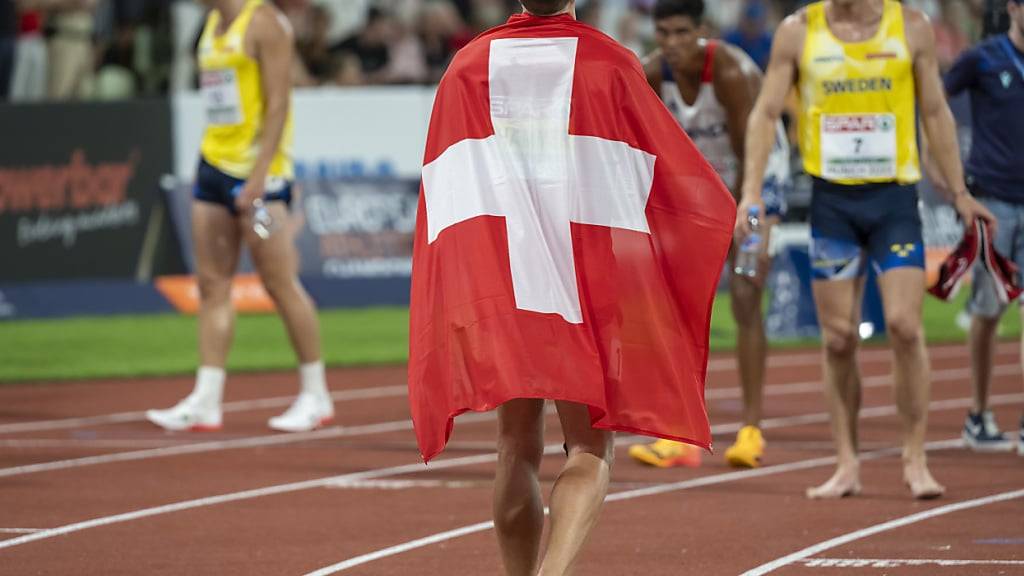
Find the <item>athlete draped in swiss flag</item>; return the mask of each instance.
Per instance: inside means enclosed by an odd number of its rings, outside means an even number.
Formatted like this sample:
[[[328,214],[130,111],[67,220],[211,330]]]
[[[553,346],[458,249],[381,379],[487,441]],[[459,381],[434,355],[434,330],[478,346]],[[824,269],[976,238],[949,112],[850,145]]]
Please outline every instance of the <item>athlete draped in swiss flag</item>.
[[[593,524],[607,488],[613,429],[711,446],[704,396],[711,305],[736,223],[733,198],[651,89],[636,56],[602,33],[576,21],[570,0],[522,0],[525,11],[477,38],[457,54],[438,88],[427,140],[415,240],[411,302],[410,401],[419,447],[426,461],[442,452],[458,413],[499,409],[499,468],[496,482],[495,522],[507,571],[513,574],[561,574],[570,566]],[[556,400],[569,458],[551,494],[552,536],[543,562],[537,559],[543,515],[536,474],[543,448],[543,399]]]

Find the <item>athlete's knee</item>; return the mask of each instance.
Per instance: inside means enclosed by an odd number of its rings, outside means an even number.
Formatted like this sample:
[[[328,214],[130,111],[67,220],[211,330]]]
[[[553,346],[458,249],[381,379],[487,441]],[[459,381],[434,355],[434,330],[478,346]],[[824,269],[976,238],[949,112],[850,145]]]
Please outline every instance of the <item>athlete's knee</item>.
[[[859,334],[857,328],[852,324],[844,324],[829,327],[824,330],[823,337],[825,349],[830,356],[841,357],[848,357],[853,355],[856,351],[859,344]]]
[[[275,301],[280,301],[287,298],[293,294],[296,289],[296,280],[292,275],[275,273],[270,274],[261,275],[261,280],[268,295]]]
[[[896,346],[901,348],[912,347],[919,344],[923,336],[923,332],[920,317],[915,314],[898,313],[886,318],[886,330],[892,343]]]
[[[218,303],[230,301],[230,295],[232,283],[232,278],[229,276],[199,272],[197,275],[197,284],[200,300],[206,303]]]
[[[523,464],[539,466],[543,453],[544,448],[542,435],[529,429],[523,428],[519,429],[505,430],[499,433],[497,443],[497,449],[499,460],[507,464],[519,465]]]
[[[593,456],[606,462],[610,468],[614,461],[614,433],[609,431],[593,429],[589,433],[566,438],[566,444],[569,458],[581,454],[588,454]]]
[[[730,303],[735,322],[742,326],[750,326],[761,323],[761,306],[762,290],[752,282],[734,277],[731,282],[735,285],[730,288],[731,296]]]
[[[527,463],[538,466],[543,453],[543,403],[535,404],[535,400],[514,400],[499,408],[499,422],[497,440],[497,451],[500,460],[507,464]]]

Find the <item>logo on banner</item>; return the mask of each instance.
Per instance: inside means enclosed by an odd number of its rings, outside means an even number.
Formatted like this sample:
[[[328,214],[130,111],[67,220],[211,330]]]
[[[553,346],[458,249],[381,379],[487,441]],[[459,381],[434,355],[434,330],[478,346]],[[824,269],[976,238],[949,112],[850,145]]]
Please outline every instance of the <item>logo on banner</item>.
[[[408,277],[411,272],[411,260],[418,196],[413,183],[381,180],[306,183],[305,190],[304,212],[309,232],[315,237],[318,254],[319,273],[328,278],[389,277]]]
[[[75,149],[67,164],[23,167],[0,168],[0,216],[7,214],[17,215],[17,244],[19,248],[59,239],[66,248],[74,247],[80,234],[132,226],[140,222],[140,209],[136,201],[128,198],[128,188],[135,175],[140,156],[137,151],[130,154],[126,161],[89,163],[83,150]]]

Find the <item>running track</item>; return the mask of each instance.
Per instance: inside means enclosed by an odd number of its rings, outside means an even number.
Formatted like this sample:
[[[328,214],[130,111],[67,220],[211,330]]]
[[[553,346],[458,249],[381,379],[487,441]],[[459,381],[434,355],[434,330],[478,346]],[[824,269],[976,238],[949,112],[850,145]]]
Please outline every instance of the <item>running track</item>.
[[[170,405],[190,389],[190,378],[0,386],[0,574],[420,575],[500,574],[496,545],[489,523],[494,431],[492,414],[460,417],[448,450],[428,468],[419,463],[408,418],[403,367],[333,371],[329,376],[339,415],[337,425],[308,434],[272,434],[264,426],[266,419],[286,406],[296,381],[291,373],[232,376],[223,433],[169,435],[142,420],[143,409]],[[962,345],[932,348],[933,386],[929,435],[932,471],[948,490],[945,499],[915,503],[900,480],[898,422],[893,405],[888,352],[864,349],[861,364],[865,385],[861,429],[863,496],[835,502],[807,502],[803,488],[828,478],[833,462],[817,352],[774,353],[769,367],[765,430],[768,441],[767,465],[755,471],[734,471],[710,455],[699,469],[654,470],[634,464],[624,453],[632,438],[620,436],[610,498],[577,575],[891,574],[1024,574],[1024,459],[1012,454],[974,454],[963,449],[957,440],[970,393],[966,351]],[[717,449],[727,446],[739,425],[740,404],[735,367],[729,356],[712,357],[708,393]],[[1016,344],[1005,343],[997,356],[992,394],[998,421],[1015,431],[1024,401]],[[548,453],[542,471],[546,491],[563,460],[556,418],[549,417]]]

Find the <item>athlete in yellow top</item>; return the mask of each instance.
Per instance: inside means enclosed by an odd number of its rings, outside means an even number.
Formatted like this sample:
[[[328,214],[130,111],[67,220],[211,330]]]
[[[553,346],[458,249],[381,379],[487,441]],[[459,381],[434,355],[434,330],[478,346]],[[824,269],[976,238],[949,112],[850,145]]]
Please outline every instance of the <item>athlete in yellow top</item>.
[[[321,358],[319,331],[314,305],[297,278],[298,259],[294,243],[294,229],[287,225],[293,179],[290,69],[293,55],[293,36],[286,19],[271,3],[258,0],[204,0],[211,9],[197,49],[207,121],[194,191],[192,222],[200,300],[199,321],[199,367],[193,393],[170,409],[147,411],[148,420],[169,430],[213,430],[221,428],[224,367],[233,334],[234,314],[230,293],[242,243],[249,247],[255,267],[281,315],[300,362],[301,393],[285,413],[268,421],[273,429],[284,431],[312,430],[334,417]]]
[[[961,168],[954,122],[944,97],[936,61],[933,30],[924,14],[893,0],[827,0],[810,5],[787,18],[777,31],[761,94],[749,118],[740,214],[761,203],[762,176],[774,141],[774,125],[783,109],[788,91],[797,84],[801,106],[799,138],[807,172],[813,176],[811,214],[813,294],[822,331],[828,398],[838,462],[834,475],[823,485],[806,490],[809,498],[836,498],[860,492],[856,423],[860,400],[860,382],[856,361],[864,270],[869,263],[877,269],[889,342],[894,352],[894,378],[898,408],[903,425],[903,475],[915,498],[938,498],[945,490],[929,473],[923,444],[930,391],[927,353],[924,345],[921,318],[925,282],[922,237],[915,184],[920,177],[915,132],[918,117],[952,191],[952,203],[967,224],[979,217],[991,221],[993,216],[967,192]],[[744,237],[749,228],[741,218],[737,223],[737,234]]]

